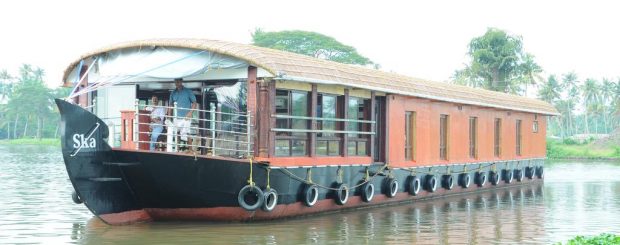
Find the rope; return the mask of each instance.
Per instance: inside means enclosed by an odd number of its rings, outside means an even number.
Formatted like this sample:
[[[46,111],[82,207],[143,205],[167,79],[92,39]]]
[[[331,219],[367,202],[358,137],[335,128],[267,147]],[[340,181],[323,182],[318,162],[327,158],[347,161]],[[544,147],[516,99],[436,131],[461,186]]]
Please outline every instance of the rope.
[[[436,173],[432,171],[432,167],[431,169],[430,167],[428,171],[420,171],[416,169],[418,168],[399,168],[396,170],[410,171],[411,173],[430,174],[434,174]],[[484,166],[482,164],[478,165],[478,171],[480,171],[483,169],[487,168],[494,167],[495,163],[491,163]],[[468,173],[466,165],[463,171],[451,171],[449,172],[457,174],[464,173]]]
[[[254,187],[255,183],[253,181],[253,173],[252,162],[252,158],[249,158],[250,166],[250,173],[248,181],[248,184],[253,187]]]
[[[280,170],[292,178],[303,183],[315,185],[320,188],[326,189],[329,190],[338,191],[338,189],[325,186],[310,182],[312,180],[308,181],[300,177],[296,176],[296,175],[285,168],[282,168],[278,170]],[[383,165],[374,175],[369,178],[368,177],[368,167],[366,170],[366,175],[367,179],[361,183],[360,184],[349,187],[349,189],[354,189],[365,184],[369,182],[385,169],[388,165]],[[309,168],[307,173],[311,173],[311,169]]]
[[[269,168],[265,168],[267,169],[267,183],[266,188],[269,189],[270,189],[270,174],[271,168],[267,167]]]

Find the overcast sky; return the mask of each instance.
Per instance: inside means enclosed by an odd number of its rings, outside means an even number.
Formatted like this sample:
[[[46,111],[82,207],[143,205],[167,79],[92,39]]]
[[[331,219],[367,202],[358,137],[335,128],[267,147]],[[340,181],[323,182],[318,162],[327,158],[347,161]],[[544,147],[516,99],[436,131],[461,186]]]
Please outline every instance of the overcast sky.
[[[467,44],[474,37],[483,35],[488,27],[495,27],[523,37],[525,51],[533,54],[547,75],[575,71],[581,79],[588,77],[599,79],[605,77],[616,79],[620,77],[620,23],[619,4],[614,1],[497,1],[334,1],[313,0],[303,3],[299,1],[187,1],[179,0],[166,2],[117,0],[95,1],[71,1],[59,0],[49,1],[18,0],[12,1],[0,1],[0,68],[15,73],[20,64],[27,63],[44,68],[47,74],[46,81],[51,85],[60,84],[61,75],[67,65],[85,52],[113,43],[138,39],[178,37],[215,39],[250,44],[252,31],[258,27],[268,31],[290,30],[294,29],[318,32],[335,38],[341,42],[355,47],[363,55],[380,64],[384,70],[411,76],[439,81],[449,80],[453,72],[467,62],[466,55]]]

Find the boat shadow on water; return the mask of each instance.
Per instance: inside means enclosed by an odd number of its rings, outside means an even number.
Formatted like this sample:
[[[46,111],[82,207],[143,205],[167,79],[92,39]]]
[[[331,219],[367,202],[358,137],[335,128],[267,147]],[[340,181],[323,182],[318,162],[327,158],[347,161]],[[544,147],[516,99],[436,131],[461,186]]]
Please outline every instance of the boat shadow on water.
[[[346,242],[415,243],[419,244],[472,243],[513,242],[545,243],[543,184],[524,185],[442,198],[418,201],[408,201],[394,205],[350,210],[282,220],[253,222],[216,223],[212,222],[159,222],[138,224],[127,226],[109,226],[94,217],[86,223],[73,223],[72,239],[84,244],[117,243],[133,243],[166,244],[177,243],[260,244],[339,243]]]

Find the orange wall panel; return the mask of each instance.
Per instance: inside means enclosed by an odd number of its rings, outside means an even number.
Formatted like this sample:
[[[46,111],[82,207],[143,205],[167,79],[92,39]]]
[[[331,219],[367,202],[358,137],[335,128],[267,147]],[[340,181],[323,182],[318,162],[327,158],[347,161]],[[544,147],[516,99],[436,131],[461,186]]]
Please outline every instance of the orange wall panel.
[[[546,116],[538,115],[536,121],[538,121],[538,133],[532,132],[535,114],[451,103],[396,95],[387,96],[388,104],[388,145],[387,158],[390,166],[397,167],[437,165],[452,163],[461,163],[481,161],[506,160],[539,157],[544,157],[546,152]],[[405,114],[408,110],[416,112],[416,147],[414,161],[405,161]],[[448,160],[441,160],[439,152],[439,123],[441,114],[449,115],[448,132]],[[471,158],[469,154],[469,117],[477,117],[478,130],[477,159]],[[499,159],[494,156],[494,119],[499,117],[502,121],[501,138],[501,154]],[[516,123],[517,119],[522,120],[521,132],[522,136],[521,156],[516,156]]]

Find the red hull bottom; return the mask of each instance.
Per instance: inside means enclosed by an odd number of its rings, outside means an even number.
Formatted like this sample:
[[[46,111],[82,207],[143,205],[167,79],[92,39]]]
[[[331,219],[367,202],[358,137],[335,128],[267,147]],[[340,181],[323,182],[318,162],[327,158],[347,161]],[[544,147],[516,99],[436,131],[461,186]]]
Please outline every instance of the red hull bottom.
[[[378,206],[415,200],[420,200],[438,198],[460,194],[476,192],[521,185],[538,184],[544,183],[542,179],[533,178],[535,179],[525,179],[521,182],[514,181],[513,183],[509,184],[502,182],[495,186],[488,183],[482,187],[471,185],[468,189],[456,186],[452,190],[438,189],[433,193],[422,191],[416,196],[409,195],[409,192],[400,192],[394,198],[389,198],[385,195],[381,194],[375,196],[371,202],[363,202],[360,196],[351,196],[346,204],[342,205],[336,204],[334,200],[330,199],[319,200],[314,206],[310,207],[305,206],[302,202],[298,202],[291,204],[283,204],[277,205],[273,211],[267,212],[260,210],[252,211],[248,211],[240,207],[185,208],[164,209],[162,208],[147,208],[140,210],[134,210],[125,212],[100,215],[99,218],[111,225],[120,225],[161,220],[191,220],[220,221],[235,221],[266,220],[300,216],[316,213],[321,213],[349,209]]]

